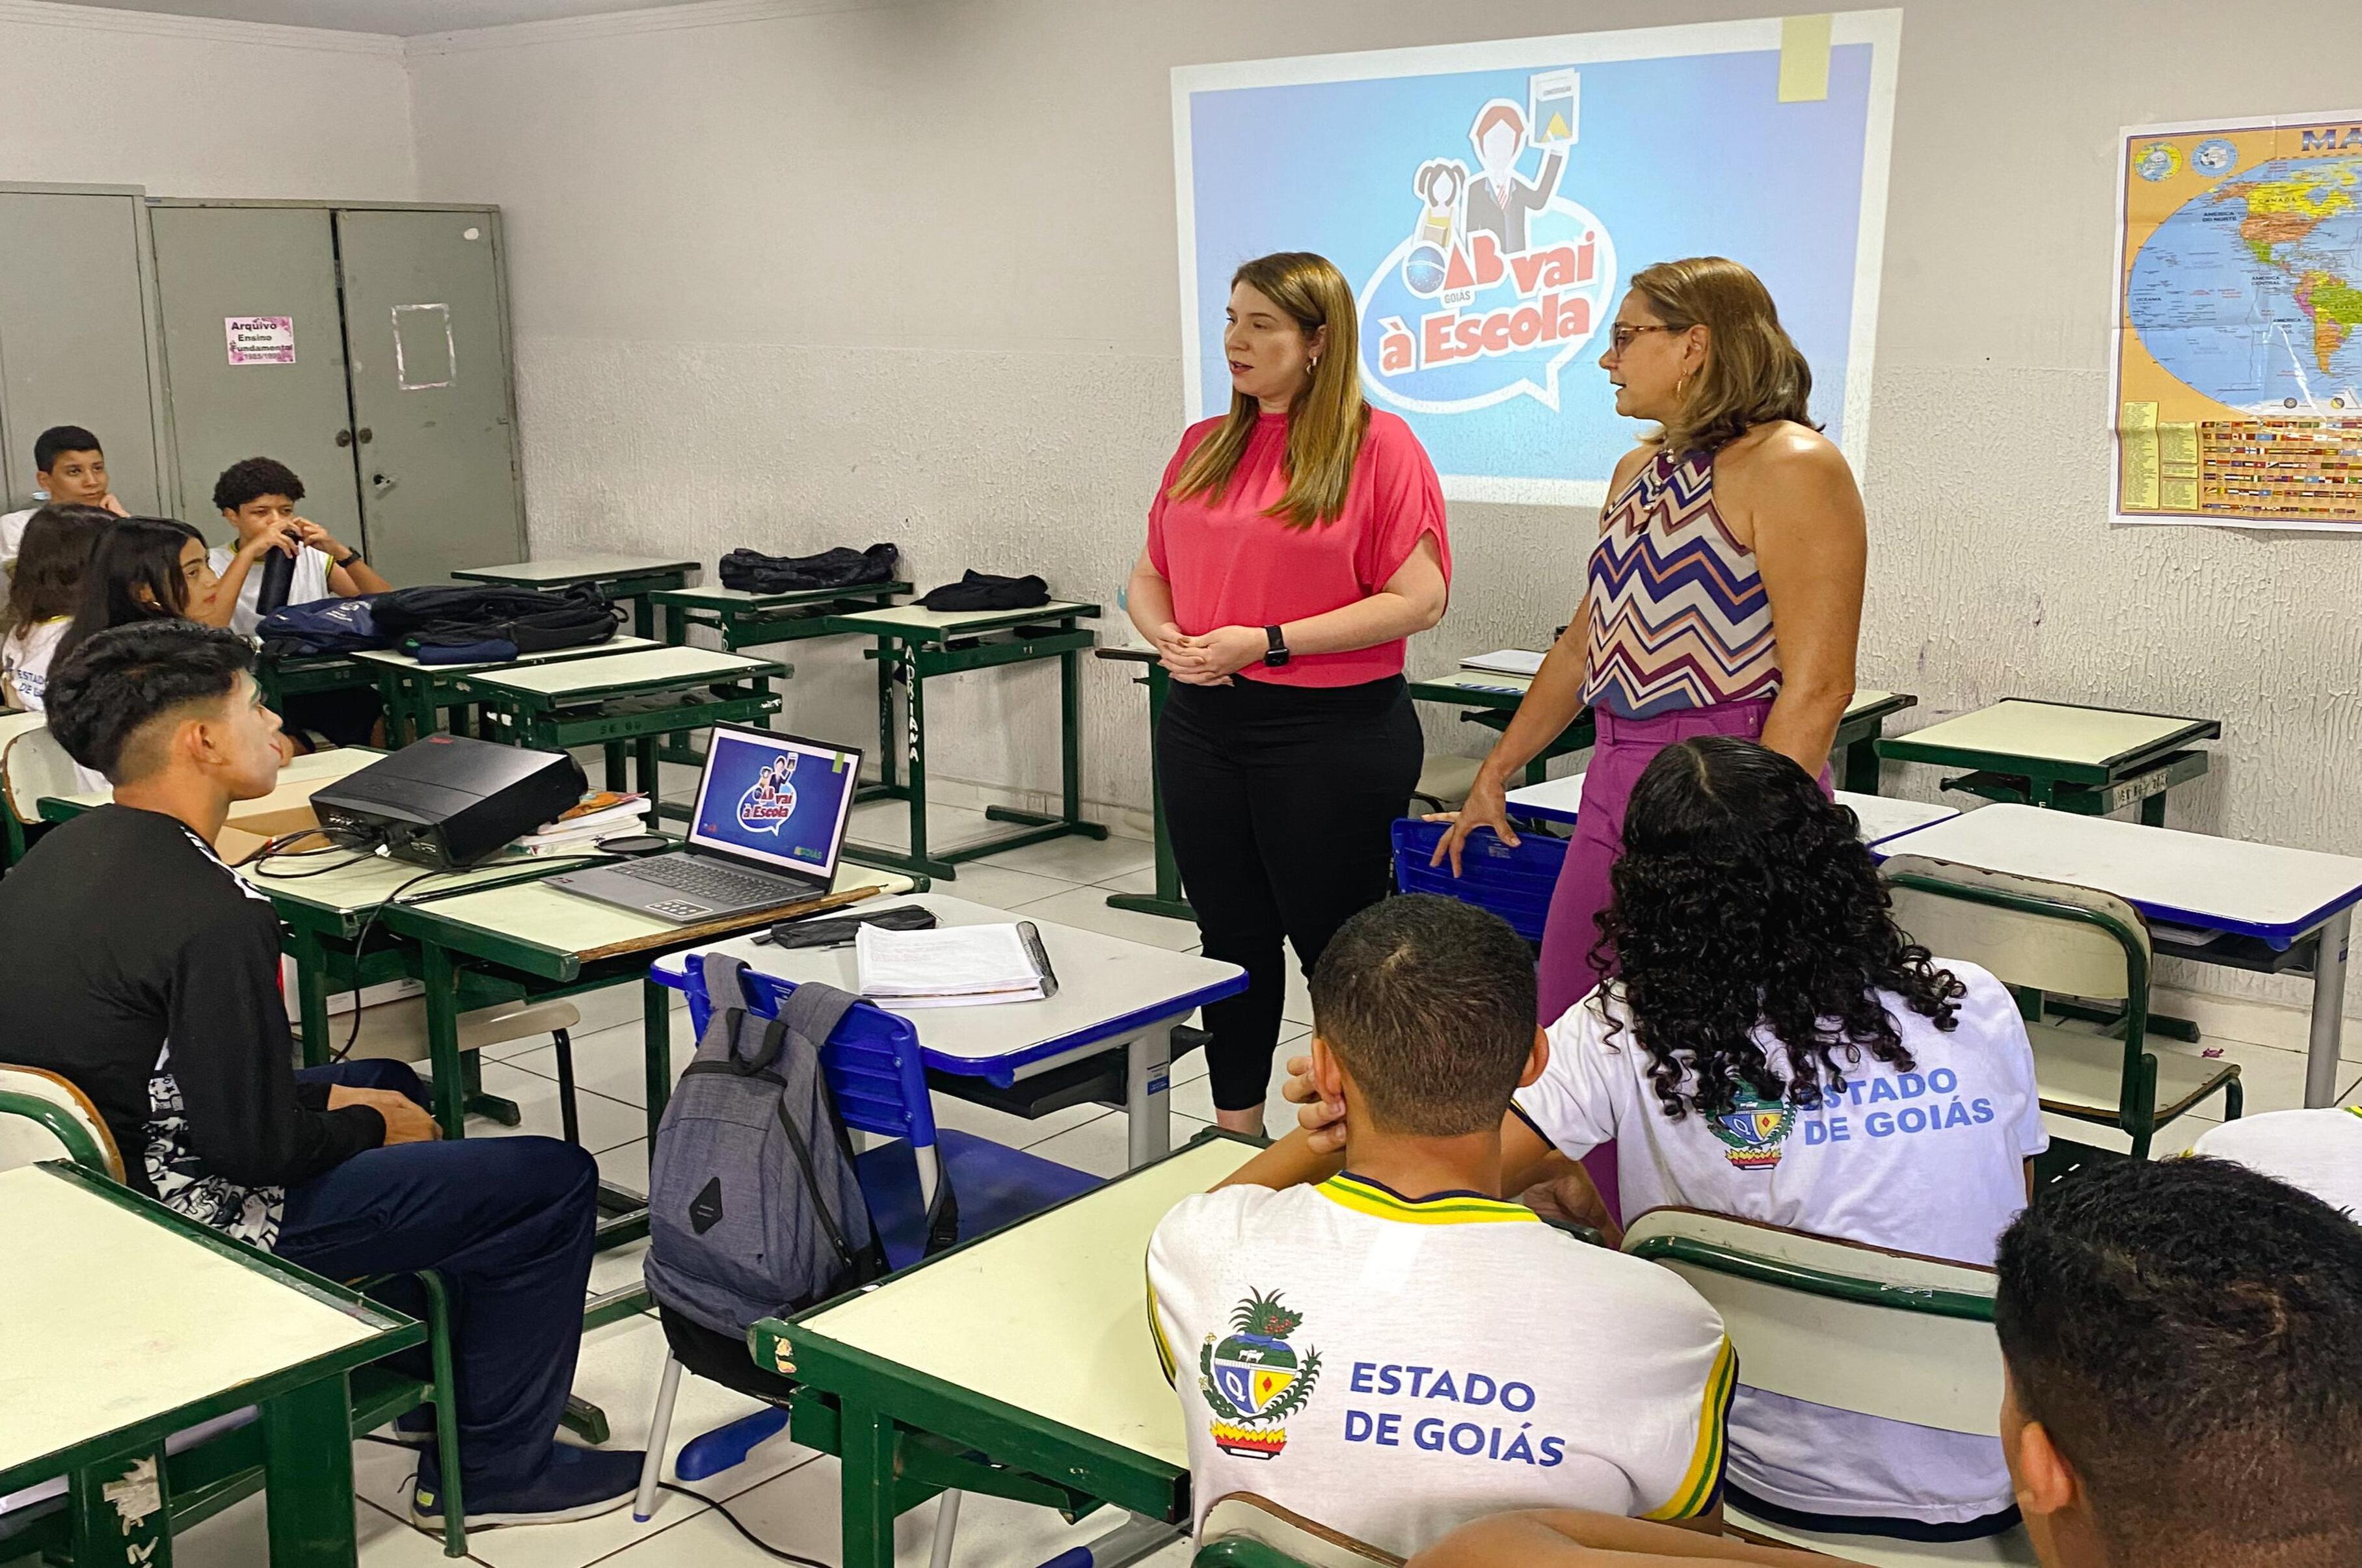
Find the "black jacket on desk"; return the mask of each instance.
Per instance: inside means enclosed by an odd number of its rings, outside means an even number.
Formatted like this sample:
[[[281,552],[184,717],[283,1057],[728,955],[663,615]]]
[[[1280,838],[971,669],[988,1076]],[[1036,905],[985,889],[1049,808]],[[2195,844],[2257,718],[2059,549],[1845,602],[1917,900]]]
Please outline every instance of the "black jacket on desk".
[[[276,1239],[285,1187],[302,1184],[384,1140],[383,1118],[365,1106],[326,1110],[326,1087],[294,1084],[292,1042],[279,986],[279,926],[270,903],[250,891],[176,818],[110,804],[56,828],[0,881],[0,1060],[49,1070],[71,1080],[94,1101],[115,1137],[131,1185],[233,1236],[268,1248]]]

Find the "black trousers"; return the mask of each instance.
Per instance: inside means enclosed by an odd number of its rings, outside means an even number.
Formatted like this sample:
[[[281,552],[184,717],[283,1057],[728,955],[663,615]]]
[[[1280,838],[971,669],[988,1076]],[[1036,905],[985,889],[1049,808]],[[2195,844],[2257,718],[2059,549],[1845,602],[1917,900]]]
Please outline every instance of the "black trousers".
[[[1205,1009],[1211,1094],[1218,1110],[1244,1110],[1263,1106],[1280,1030],[1285,992],[1285,938],[1308,977],[1333,933],[1349,917],[1387,895],[1391,871],[1391,823],[1403,814],[1423,763],[1422,731],[1402,678],[1329,690],[1281,687],[1239,676],[1230,687],[1172,685],[1157,735],[1156,759],[1170,837],[1187,896],[1196,911],[1207,956],[1240,964],[1249,972],[1247,990]]]

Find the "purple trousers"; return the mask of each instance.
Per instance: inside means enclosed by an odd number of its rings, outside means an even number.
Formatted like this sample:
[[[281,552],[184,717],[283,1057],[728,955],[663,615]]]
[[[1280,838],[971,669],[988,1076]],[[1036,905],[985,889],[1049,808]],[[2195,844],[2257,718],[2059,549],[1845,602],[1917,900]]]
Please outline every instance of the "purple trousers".
[[[1627,804],[1640,773],[1666,745],[1702,735],[1728,735],[1758,740],[1773,704],[1770,699],[1674,711],[1653,718],[1632,720],[1595,709],[1597,739],[1584,782],[1575,830],[1555,887],[1544,934],[1538,978],[1540,1018],[1546,1027],[1595,988],[1605,977],[1590,955],[1600,936],[1597,918],[1610,902],[1610,869],[1621,851]],[[1594,1150],[1584,1161],[1610,1213],[1621,1215],[1613,1142]]]

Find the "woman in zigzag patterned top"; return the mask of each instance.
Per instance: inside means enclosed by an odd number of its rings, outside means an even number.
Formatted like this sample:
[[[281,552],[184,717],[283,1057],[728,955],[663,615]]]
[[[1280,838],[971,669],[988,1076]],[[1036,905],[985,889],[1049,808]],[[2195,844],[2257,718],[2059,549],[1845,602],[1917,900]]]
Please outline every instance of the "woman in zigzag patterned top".
[[[1846,458],[1810,419],[1811,373],[1761,282],[1744,266],[1718,257],[1661,262],[1635,273],[1599,362],[1615,386],[1617,413],[1658,425],[1616,466],[1588,567],[1582,607],[1548,655],[1436,855],[1459,867],[1462,844],[1478,827],[1516,843],[1504,800],[1509,778],[1556,738],[1586,705],[1595,711],[1598,739],[1584,784],[1576,830],[1553,895],[1539,972],[1541,1021],[1547,1025],[1594,989],[1614,964],[1599,933],[1631,789],[1649,761],[1667,744],[1704,734],[1740,735],[1794,758],[1829,787],[1826,763],[1853,686],[1867,545],[1862,501]],[[1613,1209],[1613,1164],[1595,1157],[1592,1173]]]

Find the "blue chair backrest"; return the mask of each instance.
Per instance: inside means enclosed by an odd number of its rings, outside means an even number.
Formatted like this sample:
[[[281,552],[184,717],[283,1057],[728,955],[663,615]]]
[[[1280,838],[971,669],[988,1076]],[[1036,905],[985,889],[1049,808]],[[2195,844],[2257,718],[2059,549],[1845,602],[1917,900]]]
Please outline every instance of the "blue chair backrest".
[[[853,1130],[909,1140],[914,1148],[933,1147],[938,1140],[918,1036],[911,1021],[862,1001],[848,1010],[821,1050],[822,1069],[844,1123]],[[747,969],[743,976],[754,1013],[775,1017],[781,1000],[795,990],[795,983]],[[695,1032],[701,1038],[713,1010],[699,963],[690,962],[687,996]]]

